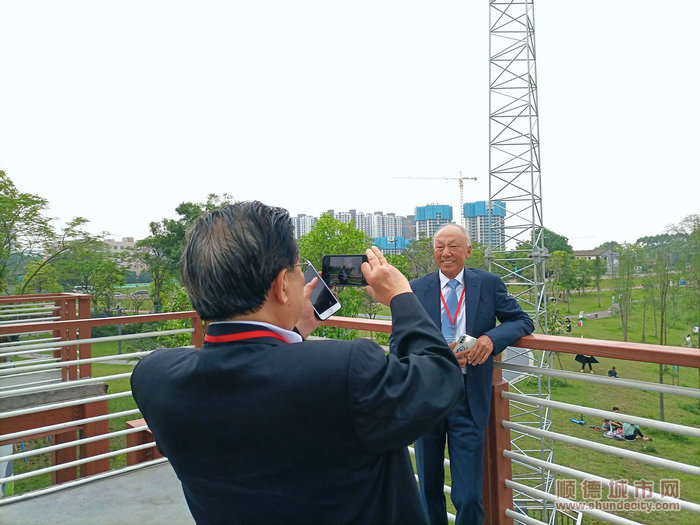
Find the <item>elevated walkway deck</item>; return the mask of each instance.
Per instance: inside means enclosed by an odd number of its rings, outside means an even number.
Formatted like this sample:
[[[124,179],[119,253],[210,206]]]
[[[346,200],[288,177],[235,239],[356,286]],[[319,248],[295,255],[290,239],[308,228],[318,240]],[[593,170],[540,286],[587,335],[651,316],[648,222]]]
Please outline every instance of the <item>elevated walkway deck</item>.
[[[48,494],[0,506],[0,524],[5,525],[115,525],[130,524],[169,525],[194,525],[182,492],[181,485],[169,463],[163,463]]]

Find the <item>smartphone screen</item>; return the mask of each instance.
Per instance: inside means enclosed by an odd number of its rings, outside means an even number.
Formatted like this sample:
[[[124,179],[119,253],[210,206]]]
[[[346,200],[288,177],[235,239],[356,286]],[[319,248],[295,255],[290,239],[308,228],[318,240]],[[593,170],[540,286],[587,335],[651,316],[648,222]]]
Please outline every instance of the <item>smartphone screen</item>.
[[[310,298],[316,314],[320,320],[325,320],[341,308],[341,304],[329,288],[313,266],[309,264],[305,272],[305,283],[310,282],[314,277],[318,277],[318,281],[312,293]]]
[[[361,271],[361,267],[362,263],[367,261],[367,255],[325,255],[322,260],[322,274],[325,281],[329,286],[366,286],[367,284]]]

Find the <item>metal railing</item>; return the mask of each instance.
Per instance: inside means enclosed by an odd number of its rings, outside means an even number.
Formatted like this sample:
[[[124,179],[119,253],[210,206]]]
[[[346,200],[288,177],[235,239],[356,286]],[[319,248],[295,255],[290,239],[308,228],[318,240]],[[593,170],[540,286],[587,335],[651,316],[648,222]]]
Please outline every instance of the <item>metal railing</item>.
[[[42,298],[41,307],[27,306],[36,296],[1,298],[1,314],[11,321],[22,315],[21,323],[0,320],[0,356],[4,361],[0,366],[0,463],[14,461],[16,468],[11,476],[0,475],[0,484],[14,484],[14,493],[0,500],[0,506],[166,461],[160,456],[127,386],[134,361],[151,350],[93,355],[93,351],[109,343],[187,334],[192,345],[202,347],[203,325],[195,312],[185,312],[90,319],[79,294],[63,294]],[[666,458],[576,436],[557,428],[543,429],[517,415],[540,410],[591,417],[598,420],[615,418],[690,440],[690,447],[697,448],[700,428],[676,422],[668,422],[630,413],[614,413],[601,407],[613,406],[607,399],[592,407],[538,396],[537,392],[511,391],[501,372],[508,371],[510,377],[535,377],[585,383],[600,390],[612,387],[700,399],[700,389],[625,379],[617,379],[535,366],[497,362],[494,372],[492,409],[486,440],[484,479],[484,501],[488,523],[578,523],[584,514],[609,523],[635,523],[608,510],[582,505],[575,495],[556,493],[537,476],[514,479],[513,470],[547,471],[553,479],[589,483],[612,491],[615,482],[595,472],[556,463],[556,457],[542,456],[536,443],[545,440],[593,454],[601,454],[676,474],[683,479],[697,479],[700,468],[678,457]],[[534,335],[522,338],[514,345],[535,352],[594,355],[600,357],[696,368],[700,367],[700,350],[553,336]],[[391,333],[390,321],[333,317],[322,324],[367,332]],[[693,520],[700,511],[699,503],[657,490],[644,492],[644,502],[676,505]],[[150,323],[142,333],[93,337],[91,332],[104,326],[136,325]],[[638,488],[631,484],[623,488],[625,494],[636,498]],[[188,326],[175,328],[167,326],[175,320]],[[41,457],[50,459],[42,462],[32,460]],[[51,375],[40,380],[38,373]]]

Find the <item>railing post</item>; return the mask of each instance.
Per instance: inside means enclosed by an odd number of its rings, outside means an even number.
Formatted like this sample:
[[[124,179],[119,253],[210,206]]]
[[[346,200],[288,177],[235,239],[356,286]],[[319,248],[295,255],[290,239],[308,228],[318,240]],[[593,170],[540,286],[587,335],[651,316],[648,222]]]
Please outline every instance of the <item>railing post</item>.
[[[192,325],[193,329],[192,338],[192,342],[195,348],[202,348],[204,340],[203,328],[203,324],[199,316],[195,316],[197,317],[192,318]]]
[[[511,461],[503,456],[503,450],[510,450],[510,432],[502,426],[501,422],[509,419],[509,400],[501,398],[501,392],[508,390],[508,382],[502,379],[502,372],[500,368],[494,368],[492,384],[492,398],[490,416],[485,439],[483,485],[483,494],[485,514],[484,523],[490,525],[513,525],[513,519],[506,516],[506,509],[513,509],[512,490],[505,486],[505,480],[512,477]],[[500,356],[496,356],[496,360],[500,361]]]
[[[129,466],[163,457],[157,447],[153,447],[130,452],[127,453],[127,465]],[[126,447],[132,447],[154,442],[154,438],[150,430],[146,429],[135,433],[127,434],[126,439]],[[135,428],[147,425],[144,418],[125,422],[127,428]]]
[[[75,320],[77,317],[76,306],[76,300],[72,298],[63,301],[61,320]],[[67,359],[73,361],[78,359],[78,347],[75,345],[65,346]],[[68,379],[73,380],[77,380],[79,376],[77,364],[67,367]],[[65,340],[76,340],[78,337],[76,328],[65,329],[64,333]]]
[[[78,298],[78,317],[81,319],[89,319],[91,316],[90,308],[91,302],[91,296],[82,296]],[[81,344],[79,352],[80,356],[80,359],[91,359],[91,344]],[[92,363],[87,363],[80,366],[80,377],[83,378],[92,377]],[[91,327],[89,326],[79,328],[79,333],[78,335],[80,339],[87,339],[91,338]]]
[[[67,318],[67,301],[63,298],[55,300],[55,304],[61,321],[66,320]],[[58,349],[53,351],[53,357],[59,359],[60,361],[64,361],[68,360],[68,347],[62,346]],[[61,328],[53,330],[53,337],[58,338],[62,341],[69,339],[67,336],[68,330],[64,328]],[[68,381],[68,371],[65,367],[61,367],[61,373],[62,381]]]
[[[110,452],[109,451],[109,420],[105,420],[89,423],[85,423],[80,433],[82,438],[94,437],[104,435],[106,439],[85,444],[80,447],[80,455],[82,459]],[[109,414],[108,400],[104,400],[85,404],[81,406],[82,410],[82,417],[87,418]],[[105,458],[81,465],[81,477],[89,476],[110,470],[110,458]]]
[[[77,446],[52,451],[52,465],[58,465],[71,462],[77,460]],[[77,479],[77,470],[76,466],[63,469],[52,472],[52,484],[58,484]],[[77,440],[77,432],[74,428],[53,435],[53,444],[62,444]]]

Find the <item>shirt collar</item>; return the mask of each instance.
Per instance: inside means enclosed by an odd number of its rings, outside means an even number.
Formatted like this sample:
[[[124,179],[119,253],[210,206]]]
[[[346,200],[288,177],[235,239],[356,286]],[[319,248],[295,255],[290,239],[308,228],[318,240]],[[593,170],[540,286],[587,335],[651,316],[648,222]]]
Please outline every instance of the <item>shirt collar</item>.
[[[229,324],[234,325],[255,325],[263,327],[281,336],[286,341],[289,343],[299,343],[304,341],[301,335],[295,332],[287,330],[271,324],[259,321],[220,321],[209,323],[210,326],[213,325]]]
[[[451,279],[447,277],[439,269],[440,286],[441,290],[445,288],[447,284]],[[459,282],[461,286],[464,286],[464,269],[454,278]]]

